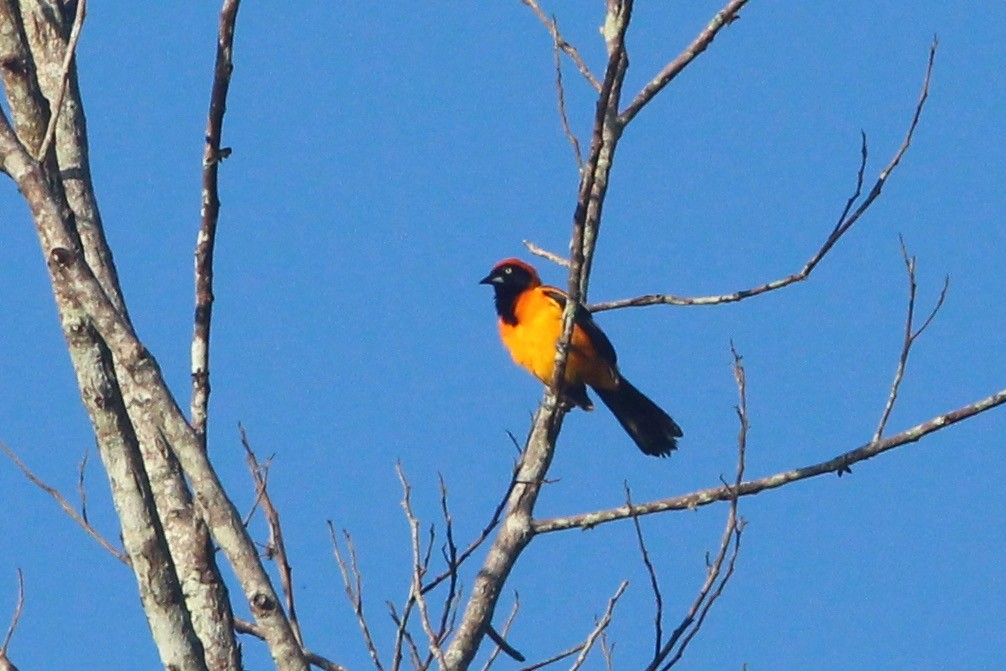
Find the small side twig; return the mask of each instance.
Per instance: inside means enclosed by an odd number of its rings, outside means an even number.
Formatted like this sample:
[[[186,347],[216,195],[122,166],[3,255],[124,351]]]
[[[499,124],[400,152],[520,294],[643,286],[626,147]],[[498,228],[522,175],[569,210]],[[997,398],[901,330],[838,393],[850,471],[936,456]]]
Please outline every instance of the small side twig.
[[[86,0],[78,0],[74,19],[64,55],[61,72],[60,84],[56,97],[52,102],[49,120],[43,140],[35,155],[35,159],[40,162],[44,161],[55,138],[56,129],[70,74],[72,61],[75,55],[75,51],[86,15]]]
[[[548,15],[542,10],[537,0],[520,0],[529,7],[553,37],[553,41],[561,51],[569,56],[580,72],[595,90],[599,92],[603,87],[590,70],[575,47],[564,39],[559,32],[554,17],[550,19]]]
[[[570,671],[578,671],[583,665],[587,657],[598,637],[602,635],[610,623],[613,615],[615,605],[626,589],[628,585],[628,581],[623,581],[614,594],[609,600],[605,613],[592,630],[582,645],[578,655],[572,666],[570,667]]]
[[[459,568],[484,542],[498,525],[505,509],[510,496],[517,482],[517,467],[512,472],[511,479],[502,497],[498,503],[489,521],[483,528],[478,537],[471,542],[465,550],[457,554],[453,562],[443,572],[427,582],[423,587],[422,594],[427,594],[453,575],[456,576]]]
[[[663,599],[656,573],[648,552],[638,516],[633,516],[632,519],[641,556],[649,577],[652,592],[654,596],[655,608],[654,622],[655,626],[655,638],[654,655],[658,654],[662,646]],[[626,481],[625,486],[627,507],[633,508],[630,488]]]
[[[413,665],[417,670],[425,668],[420,655],[418,647],[407,627],[408,620],[415,603],[410,596],[400,617],[393,603],[386,602],[390,616],[397,628],[395,640],[392,671],[399,671],[403,655],[403,644],[408,644]]]
[[[348,671],[345,667],[334,662],[305,648],[301,650],[309,664],[324,671]],[[234,622],[235,629],[238,633],[252,636],[261,640],[266,640],[265,629],[256,623],[235,617]]]
[[[303,647],[303,641],[296,612],[292,579],[292,569],[285,546],[279,514],[268,492],[268,478],[269,462],[262,464],[251,447],[244,426],[239,424],[241,442],[246,452],[246,460],[256,488],[256,500],[261,506],[269,531],[269,540],[267,544],[267,557],[276,561],[288,616],[291,628],[298,643]]]
[[[82,528],[104,548],[123,563],[129,564],[129,559],[123,551],[115,547],[95,529],[83,515],[77,511],[57,489],[47,484],[39,478],[25,465],[14,451],[1,440],[0,447],[30,481],[54,499],[67,514]]]
[[[519,594],[514,592],[514,603],[501,631],[500,637],[505,643],[505,638],[517,616],[520,607]],[[482,667],[482,671],[488,671],[499,655],[505,649],[498,643]],[[522,662],[525,661],[522,655],[516,660]]]
[[[566,258],[540,247],[532,241],[524,240],[523,243],[530,253],[550,261],[565,268],[569,268],[571,262]]]
[[[423,590],[423,579],[428,562],[428,555],[425,561],[419,530],[419,521],[413,511],[411,504],[411,488],[400,464],[396,464],[396,470],[403,489],[403,495],[402,506],[409,524],[413,558],[412,583],[411,594],[416,604],[422,627],[428,638],[430,651],[436,660],[440,671],[446,671],[447,665],[438,635],[432,624]]]
[[[86,450],[78,467],[78,477],[77,488],[80,501],[80,510],[81,518],[88,523],[87,502],[87,494],[85,484],[85,474],[89,456]]]
[[[351,535],[346,530],[342,532],[349,556],[349,562],[347,562],[341,551],[332,521],[328,519],[327,523],[334,554],[342,576],[347,597],[353,609],[370,657],[377,671],[384,670],[364,612],[362,592],[362,576],[358,565],[357,558]]]
[[[556,90],[558,111],[564,133],[572,148],[579,172],[583,173],[584,165],[580,144],[569,123],[565,103],[565,94],[563,82],[561,57],[560,52],[562,40],[558,31],[557,20],[555,16],[551,18],[553,29],[553,50],[556,78]]]
[[[874,442],[880,441],[896,402],[912,347],[919,336],[929,327],[944,303],[949,286],[949,275],[945,279],[944,284],[936,304],[924,322],[918,329],[914,328],[915,305],[917,292],[916,271],[916,257],[909,255],[903,237],[899,235],[902,256],[905,264],[909,287],[908,303],[903,342],[893,382],[880,419],[872,440]]]
[[[3,640],[0,644],[0,671],[17,671],[17,669],[9,659],[8,654],[10,642],[17,627],[22,613],[25,599],[24,596],[24,583],[22,570],[18,567],[17,571],[18,593],[16,604],[10,624],[7,629]]]

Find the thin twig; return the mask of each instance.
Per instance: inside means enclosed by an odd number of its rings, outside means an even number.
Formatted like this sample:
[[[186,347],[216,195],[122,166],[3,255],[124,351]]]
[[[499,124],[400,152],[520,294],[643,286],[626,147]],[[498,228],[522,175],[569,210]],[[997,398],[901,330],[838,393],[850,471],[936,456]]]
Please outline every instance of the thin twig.
[[[340,549],[333,523],[329,519],[327,523],[334,554],[342,576],[347,597],[353,609],[371,659],[377,671],[384,671],[364,613],[362,593],[362,579],[351,535],[343,529],[343,536],[346,543],[350,559],[348,564]]]
[[[456,601],[458,577],[457,569],[458,549],[453,536],[453,520],[449,510],[447,495],[447,488],[442,474],[438,473],[441,508],[445,526],[446,545],[442,550],[445,562],[451,571],[451,575],[449,581],[448,592],[445,598],[437,635],[437,640],[446,640],[448,623],[454,610],[453,607]]]
[[[505,492],[494,511],[489,521],[483,528],[477,538],[472,541],[466,549],[458,554],[453,564],[440,574],[426,583],[422,590],[422,594],[427,594],[453,575],[456,575],[459,568],[478,548],[488,538],[490,534],[498,525],[505,509],[508,500],[517,482],[518,469],[514,468],[512,475]]]
[[[662,646],[663,599],[654,567],[650,559],[638,517],[634,516],[632,519],[641,556],[649,577],[652,592],[654,596],[655,608],[654,622],[655,626],[655,638],[654,655],[658,654]],[[626,503],[631,509],[633,506],[631,496],[631,491],[627,482],[624,484],[626,495]]]
[[[218,167],[220,162],[230,154],[230,148],[221,148],[222,127],[231,75],[233,70],[233,41],[240,0],[224,0],[220,18],[214,73],[206,130],[202,167],[201,222],[196,244],[194,265],[195,283],[194,327],[191,354],[192,393],[190,412],[191,424],[201,445],[205,449],[210,389],[209,372],[209,346],[213,299],[213,259],[217,224],[219,218]]]
[[[946,278],[939,297],[932,311],[919,329],[915,330],[914,326],[915,306],[917,290],[916,273],[916,258],[909,256],[903,237],[899,236],[900,246],[907,273],[909,288],[909,295],[903,342],[895,375],[879,422],[872,441],[877,441],[881,439],[897,399],[901,383],[903,379],[910,353],[915,341],[929,326],[941,308],[945,300],[949,286],[949,277]]]
[[[570,126],[565,105],[565,94],[563,82],[560,50],[561,46],[561,37],[558,31],[557,20],[554,14],[551,20],[553,28],[553,50],[556,78],[557,105],[563,131],[573,150],[579,173],[583,172],[584,166],[581,148],[578,140]]]
[[[419,532],[419,521],[411,508],[411,488],[400,464],[396,464],[396,470],[403,489],[403,495],[402,506],[409,525],[413,556],[412,585],[412,597],[414,598],[422,626],[428,638],[430,651],[434,656],[441,671],[446,671],[447,665],[438,635],[433,626],[429,614],[425,598],[422,591],[425,568]]]
[[[74,19],[64,55],[62,66],[60,82],[55,99],[52,102],[49,121],[42,142],[35,155],[36,161],[43,162],[55,138],[56,129],[71,70],[71,64],[75,54],[76,47],[86,15],[86,0],[78,0]]]
[[[534,255],[544,258],[565,268],[569,268],[570,263],[568,259],[538,246],[533,242],[525,239],[522,244]]]
[[[623,126],[630,122],[643,107],[649,102],[699,55],[708,48],[721,29],[729,25],[739,17],[739,12],[749,0],[732,0],[717,13],[709,23],[678,57],[671,62],[647,84],[619,116],[620,121]]]
[[[269,461],[262,465],[251,447],[244,426],[239,423],[239,430],[249,469],[256,487],[256,500],[260,503],[269,530],[268,557],[276,561],[290,625],[299,644],[303,647],[303,641],[296,612],[292,579],[292,571],[285,545],[278,511],[274,505],[268,492],[268,481]]]
[[[345,667],[334,662],[305,648],[302,651],[309,664],[324,671],[348,671]],[[256,623],[234,617],[235,630],[239,633],[253,636],[261,640],[266,640],[264,628]]]
[[[683,306],[704,306],[735,302],[783,288],[792,284],[806,280],[821,260],[862,216],[879,196],[890,175],[900,162],[910,145],[927,99],[938,45],[935,38],[930,47],[928,62],[919,99],[915,108],[913,117],[902,143],[892,159],[881,172],[866,197],[850,215],[851,202],[847,204],[840,219],[821,247],[804,266],[801,270],[787,277],[752,288],[727,294],[698,297],[683,297],[667,294],[651,294],[628,299],[603,302],[587,306],[594,312],[619,308],[648,306],[661,304]],[[853,201],[861,194],[862,171],[865,164],[866,148],[864,135],[858,185]]]
[[[733,356],[733,370],[738,391],[739,402],[736,411],[739,422],[737,467],[733,486],[726,485],[732,490],[728,515],[718,551],[714,560],[707,568],[707,576],[696,597],[684,618],[665,643],[655,654],[645,671],[666,671],[679,661],[690,642],[701,628],[709,611],[722,592],[733,573],[736,557],[738,553],[743,522],[738,517],[738,493],[745,469],[747,438],[749,426],[747,413],[746,380],[742,359],[731,342],[731,352]],[[722,572],[728,553],[731,554],[726,573]]]
[[[591,72],[576,48],[564,39],[559,32],[554,17],[550,19],[541,8],[536,0],[520,0],[531,9],[553,37],[553,41],[563,52],[567,54],[584,77],[596,91],[601,91],[602,85]]]
[[[87,494],[85,486],[85,474],[89,456],[86,450],[78,467],[78,477],[77,488],[80,501],[80,511],[81,517],[85,522],[89,522],[87,511]]]
[[[515,591],[513,605],[500,633],[500,638],[504,640],[516,618],[520,607],[519,594]],[[488,671],[499,655],[504,650],[503,646],[497,644],[483,666],[481,671]],[[518,661],[524,662],[523,655]]]
[[[397,613],[394,604],[386,601],[389,611],[390,617],[397,627],[394,651],[392,671],[398,671],[401,663],[403,642],[408,643],[414,667],[419,670],[423,666],[418,648],[413,637],[407,628],[408,619],[415,604],[411,591],[401,618]]]
[[[18,595],[11,622],[7,630],[0,648],[0,655],[6,655],[13,635],[18,625],[23,610],[24,602],[24,586],[23,573],[21,569],[17,568]]]
[[[69,516],[103,547],[111,554],[124,563],[129,564],[128,558],[124,552],[116,548],[95,529],[67,500],[57,489],[45,483],[32,472],[21,460],[14,451],[1,440],[0,447],[30,481],[52,497]]]
[[[583,644],[576,659],[570,669],[570,671],[578,671],[583,665],[596,640],[605,630],[610,623],[612,618],[615,605],[626,589],[628,585],[628,581],[623,581],[620,585],[613,596],[609,599],[605,613],[592,630]]]
[[[605,667],[607,671],[613,671],[613,656],[616,643],[611,643],[609,644],[606,631],[602,633],[600,642],[602,654],[605,661]]]
[[[522,667],[518,671],[534,671],[566,659],[578,653],[583,648],[584,644],[580,642],[580,644],[561,652],[547,659],[528,666]]]

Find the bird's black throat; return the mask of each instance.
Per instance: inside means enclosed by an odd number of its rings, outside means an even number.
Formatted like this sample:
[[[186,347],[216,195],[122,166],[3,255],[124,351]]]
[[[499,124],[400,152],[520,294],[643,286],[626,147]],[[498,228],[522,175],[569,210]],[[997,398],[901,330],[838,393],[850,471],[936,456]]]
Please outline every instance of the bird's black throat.
[[[494,301],[497,313],[500,319],[505,323],[512,326],[517,324],[518,320],[515,311],[516,301],[523,289],[511,285],[501,284],[493,285],[494,293]]]

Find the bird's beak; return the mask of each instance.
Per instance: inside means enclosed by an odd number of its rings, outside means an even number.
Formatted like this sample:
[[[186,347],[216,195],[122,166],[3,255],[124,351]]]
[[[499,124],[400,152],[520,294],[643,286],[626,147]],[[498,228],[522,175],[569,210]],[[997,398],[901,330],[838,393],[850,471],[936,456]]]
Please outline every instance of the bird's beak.
[[[486,277],[479,281],[479,284],[484,284],[489,285],[498,284],[502,283],[502,277],[495,275],[491,274],[486,276]]]

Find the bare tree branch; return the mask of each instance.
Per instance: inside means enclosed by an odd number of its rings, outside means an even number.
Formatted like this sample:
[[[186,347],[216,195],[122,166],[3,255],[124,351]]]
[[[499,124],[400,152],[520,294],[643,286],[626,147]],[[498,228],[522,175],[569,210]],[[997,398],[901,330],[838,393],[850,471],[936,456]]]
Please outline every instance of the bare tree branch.
[[[568,269],[570,264],[568,259],[540,247],[533,242],[525,239],[522,244],[533,254],[546,259]]]
[[[419,521],[411,508],[411,488],[399,463],[396,468],[403,490],[402,506],[409,524],[413,556],[412,585],[411,595],[415,602],[420,616],[420,622],[428,638],[430,651],[434,656],[441,671],[446,671],[447,665],[437,632],[434,628],[429,614],[425,597],[422,590],[423,580],[428,558],[424,562],[419,533]]]
[[[736,558],[739,553],[741,536],[744,524],[738,515],[738,491],[743,478],[746,456],[747,436],[749,427],[746,394],[746,378],[742,360],[731,342],[731,351],[733,355],[733,370],[738,390],[739,402],[736,411],[739,422],[737,465],[726,524],[715,560],[707,568],[707,576],[688,612],[666,642],[655,654],[645,671],[667,671],[681,659],[687,646],[701,628],[709,611],[721,594],[733,574]],[[731,556],[725,574],[723,565],[729,552]]]
[[[323,671],[348,671],[347,668],[332,661],[305,648],[303,651],[304,656],[310,665],[322,670]],[[235,630],[239,633],[252,636],[262,641],[266,641],[266,633],[264,628],[257,624],[240,618],[234,618]]]
[[[939,297],[933,309],[920,328],[915,330],[914,326],[915,306],[917,287],[915,270],[916,266],[916,257],[909,257],[903,237],[899,236],[902,255],[905,264],[909,287],[909,296],[903,343],[893,382],[879,422],[873,437],[874,442],[879,441],[882,437],[891,413],[896,402],[907,364],[911,349],[915,341],[929,326],[941,308],[945,300],[949,286],[949,277],[946,278]]]
[[[602,85],[591,72],[575,47],[566,41],[561,35],[554,17],[550,18],[541,8],[537,0],[520,0],[530,8],[550,33],[557,48],[567,54],[584,77],[596,91],[600,91]]]
[[[513,605],[500,633],[500,638],[505,644],[505,638],[515,620],[520,608],[520,604],[519,595],[515,592]],[[492,665],[498,657],[499,653],[504,651],[504,647],[497,642],[495,649],[490,654],[482,668],[482,671],[489,671]],[[526,661],[521,654],[518,659],[511,654],[510,656],[521,662]]]
[[[643,562],[648,574],[655,605],[654,623],[655,627],[655,638],[654,657],[658,655],[662,646],[663,600],[656,573],[647,549],[638,516],[632,517],[638,545]],[[631,510],[633,506],[631,496],[631,491],[626,481],[625,485],[626,499],[626,504]]]
[[[233,41],[240,0],[224,0],[220,17],[213,85],[207,122],[203,159],[201,222],[195,253],[195,306],[194,329],[191,352],[192,397],[190,410],[192,427],[202,447],[206,448],[206,426],[210,391],[209,370],[209,344],[213,299],[213,259],[216,230],[219,216],[218,169],[220,161],[230,154],[230,149],[221,149],[222,126],[230,80],[233,69]]]
[[[18,594],[15,608],[13,612],[11,621],[7,629],[3,640],[0,644],[0,671],[17,671],[17,667],[10,660],[8,655],[10,643],[18,625],[23,610],[24,602],[24,586],[23,573],[19,567],[17,570]]]
[[[900,162],[911,143],[928,95],[938,42],[935,38],[930,47],[928,61],[920,96],[904,140],[892,159],[881,172],[867,195],[851,214],[852,205],[861,193],[863,171],[866,159],[866,143],[864,135],[861,154],[862,158],[859,173],[859,182],[854,196],[849,200],[841,217],[821,247],[799,271],[786,277],[756,287],[727,294],[691,298],[665,294],[655,294],[599,303],[588,306],[594,312],[619,308],[648,306],[661,304],[684,306],[715,305],[735,302],[783,288],[795,283],[806,280],[823,258],[862,216],[879,196],[890,175]]]
[[[556,90],[558,111],[564,133],[573,150],[578,169],[582,173],[584,166],[581,148],[578,140],[570,126],[566,111],[565,100],[565,94],[562,75],[562,66],[560,53],[561,41],[557,25],[557,19],[553,16],[551,20],[553,28],[553,51],[556,75]],[[531,0],[523,0],[527,2]]]
[[[875,442],[871,442],[826,461],[741,483],[737,489],[740,497],[749,496],[794,482],[829,473],[836,473],[856,463],[869,459],[896,448],[914,443],[926,436],[973,417],[1006,403],[1006,388],[983,399],[935,417],[888,438]],[[731,500],[733,488],[728,485],[695,491],[691,493],[629,507],[625,506],[588,513],[538,520],[534,522],[534,533],[541,534],[574,528],[589,528],[602,524],[639,515],[646,515],[671,510],[693,509],[713,503]]]
[[[623,581],[618,588],[615,593],[609,600],[605,613],[592,630],[580,648],[579,653],[574,663],[570,668],[570,671],[578,671],[583,665],[596,640],[605,630],[610,623],[612,618],[615,605],[624,592],[628,585],[628,581]]]
[[[36,160],[43,163],[55,137],[58,120],[62,109],[62,105],[71,71],[72,62],[75,55],[75,50],[86,14],[86,0],[77,0],[75,15],[65,52],[58,91],[50,109],[50,116],[47,128],[42,142],[35,155]]]
[[[57,489],[47,484],[34,474],[12,449],[0,439],[0,447],[22,472],[26,478],[54,499],[69,517],[75,521],[80,527],[106,550],[118,559],[128,565],[129,560],[124,552],[114,546],[89,523],[85,515],[78,512]],[[84,481],[82,475],[80,481]]]
[[[347,596],[353,609],[371,659],[377,671],[383,671],[383,667],[380,657],[373,640],[367,620],[364,613],[362,591],[362,577],[358,564],[355,549],[352,538],[348,532],[343,529],[343,536],[346,543],[350,559],[348,564],[341,552],[332,522],[329,519],[328,524],[333,549],[344,583]]]
[[[246,452],[246,460],[256,488],[256,500],[260,503],[269,531],[269,540],[267,546],[267,557],[276,561],[291,629],[303,649],[303,640],[296,613],[292,580],[292,569],[285,546],[278,510],[276,509],[268,492],[268,479],[269,461],[262,465],[251,447],[244,427],[239,423],[241,442]]]
[[[647,104],[700,54],[708,48],[721,29],[729,25],[739,17],[739,12],[749,0],[731,0],[713,18],[710,22],[677,58],[671,62],[650,82],[642,90],[619,116],[619,121],[623,126],[629,123],[643,107]]]
[[[502,498],[495,509],[489,521],[482,530],[477,538],[472,541],[466,549],[458,554],[453,563],[445,571],[426,583],[422,591],[424,595],[436,588],[445,580],[455,576],[460,567],[489,536],[498,525],[517,481],[518,469],[514,468],[511,479]]]

